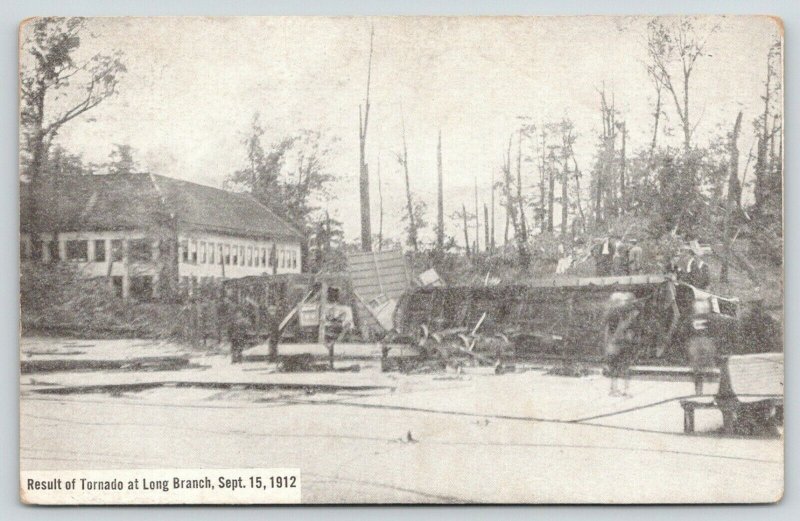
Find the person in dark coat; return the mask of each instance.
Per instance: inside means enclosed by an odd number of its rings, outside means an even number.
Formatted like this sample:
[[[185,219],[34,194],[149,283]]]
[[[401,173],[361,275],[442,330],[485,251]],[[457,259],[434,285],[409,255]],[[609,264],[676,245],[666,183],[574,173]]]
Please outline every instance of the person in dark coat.
[[[627,274],[627,265],[628,245],[616,236],[615,235],[612,239],[614,247],[614,252],[612,258],[612,268],[614,276],[621,276]]]
[[[596,275],[603,277],[613,275],[613,261],[615,250],[615,242],[611,237],[607,237],[601,242],[594,246],[592,252],[595,259],[596,267]]]
[[[629,380],[630,376],[629,367],[635,363],[638,354],[636,339],[636,323],[640,313],[635,301],[635,297],[631,293],[618,292],[611,295],[606,315],[606,361],[608,365],[608,375],[611,379],[611,386],[609,394],[613,396],[628,396]],[[618,387],[618,381],[621,377],[624,382],[624,388],[621,393]]]
[[[696,287],[704,290],[708,288],[710,284],[710,270],[708,265],[698,256],[694,254],[688,262],[686,270],[689,275],[690,284]]]
[[[708,264],[702,260],[702,258],[687,247],[684,251],[680,259],[678,267],[677,277],[679,281],[684,282],[700,289],[707,289],[710,284],[710,270]]]
[[[626,269],[628,275],[636,275],[641,273],[642,269],[642,262],[643,250],[638,244],[636,239],[631,239],[631,245],[627,253],[627,264]]]
[[[243,353],[246,346],[247,335],[249,323],[242,309],[238,306],[233,306],[232,313],[228,325],[228,335],[231,346],[231,360],[234,365],[243,362]]]

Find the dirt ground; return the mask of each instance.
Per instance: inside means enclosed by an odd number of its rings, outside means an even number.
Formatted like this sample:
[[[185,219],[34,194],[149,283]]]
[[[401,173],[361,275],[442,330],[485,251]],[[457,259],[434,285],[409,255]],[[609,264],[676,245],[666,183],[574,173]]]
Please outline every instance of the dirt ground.
[[[232,365],[225,353],[187,352],[175,346],[141,340],[71,340],[24,337],[21,342],[21,359],[43,356],[123,359],[181,353],[193,362],[184,370],[55,372],[21,375],[20,462],[21,470],[188,468],[301,468],[303,503],[413,502],[575,503],[776,501],[783,492],[783,439],[770,438],[735,438],[718,436],[722,415],[716,410],[698,410],[697,435],[683,435],[683,414],[677,399],[694,394],[692,382],[636,379],[630,383],[629,397],[609,396],[609,380],[598,373],[578,378],[547,375],[542,367],[497,376],[488,368],[467,368],[465,372],[412,375],[381,373],[378,360],[337,361],[337,365],[360,364],[360,372],[278,373],[266,361]],[[708,383],[704,392],[714,394],[717,384]]]

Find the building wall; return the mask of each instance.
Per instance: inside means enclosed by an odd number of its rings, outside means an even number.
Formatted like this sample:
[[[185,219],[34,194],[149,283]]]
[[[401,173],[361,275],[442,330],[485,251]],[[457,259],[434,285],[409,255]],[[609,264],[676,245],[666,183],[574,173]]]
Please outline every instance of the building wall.
[[[142,298],[157,297],[161,282],[169,283],[176,271],[164,270],[177,256],[177,283],[188,289],[211,279],[236,278],[273,272],[270,255],[274,242],[200,232],[181,232],[178,236],[178,249],[174,250],[174,235],[165,229],[156,234],[139,231],[122,231],[60,232],[56,244],[52,234],[39,234],[40,245],[36,248],[28,234],[20,234],[20,248],[23,261],[35,258],[49,263],[55,255],[59,261],[73,263],[85,277],[110,277],[110,282],[124,298],[132,295]],[[276,242],[277,273],[301,273],[301,250],[299,242]],[[145,296],[141,294],[142,283],[147,288]],[[159,281],[162,274],[170,280]]]
[[[162,271],[163,261],[159,247],[160,240],[143,231],[88,231],[86,232],[60,232],[55,242],[52,234],[40,234],[39,239],[42,243],[35,245],[28,234],[21,234],[21,251],[23,259],[38,259],[44,262],[49,262],[55,258],[61,261],[74,264],[80,273],[87,277],[110,277],[109,282],[125,299],[132,293],[135,297],[147,299],[158,296],[159,281]]]
[[[91,232],[62,232],[58,234],[58,260],[74,263],[79,269],[82,274],[91,277],[109,275],[109,265],[111,265],[110,276],[122,276],[125,272],[124,241],[141,241],[148,246],[150,260],[138,260],[129,256],[128,265],[132,274],[148,274],[152,275],[158,272],[158,261],[159,255],[158,240],[148,237],[144,231],[112,231],[106,232],[95,231]],[[51,244],[53,240],[53,234],[40,234],[41,246],[40,259],[44,262],[51,262]],[[21,248],[23,248],[23,258],[29,259],[33,256],[34,246],[28,234],[21,234]],[[70,256],[70,245],[72,241],[86,242],[86,256]]]
[[[236,278],[267,273],[272,275],[273,269],[270,260],[270,254],[273,247],[273,241],[260,240],[200,232],[186,232],[178,233],[179,277],[196,277],[201,280],[206,277],[225,278]],[[277,273],[301,273],[301,248],[299,242],[278,241],[275,245],[277,257]]]

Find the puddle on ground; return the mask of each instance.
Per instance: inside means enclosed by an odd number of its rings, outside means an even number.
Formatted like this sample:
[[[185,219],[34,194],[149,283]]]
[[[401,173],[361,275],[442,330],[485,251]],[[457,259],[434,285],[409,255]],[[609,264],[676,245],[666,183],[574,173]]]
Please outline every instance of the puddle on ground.
[[[391,391],[393,387],[381,386],[359,386],[309,385],[289,383],[278,384],[248,383],[243,384],[196,382],[157,382],[137,384],[59,387],[35,389],[34,393],[56,395],[84,395],[91,394],[151,403],[176,402],[208,402],[229,403],[233,402],[264,403],[281,402],[289,400],[304,399],[316,396],[322,399],[337,395],[345,397]]]

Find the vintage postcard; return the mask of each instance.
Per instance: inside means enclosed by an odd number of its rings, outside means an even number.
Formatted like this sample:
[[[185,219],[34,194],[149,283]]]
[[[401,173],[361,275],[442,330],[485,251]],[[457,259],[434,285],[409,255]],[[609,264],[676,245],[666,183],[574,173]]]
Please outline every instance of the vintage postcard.
[[[624,17],[292,17],[30,18],[19,28],[20,164],[20,499],[28,504],[298,504],[767,503],[781,500],[784,488],[783,25],[768,16]]]

